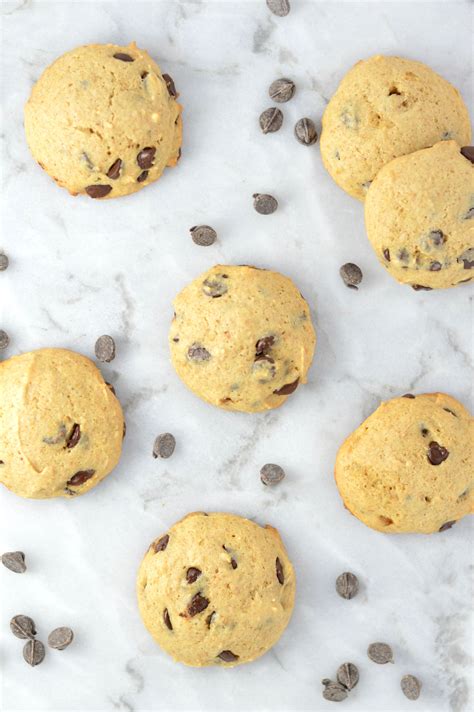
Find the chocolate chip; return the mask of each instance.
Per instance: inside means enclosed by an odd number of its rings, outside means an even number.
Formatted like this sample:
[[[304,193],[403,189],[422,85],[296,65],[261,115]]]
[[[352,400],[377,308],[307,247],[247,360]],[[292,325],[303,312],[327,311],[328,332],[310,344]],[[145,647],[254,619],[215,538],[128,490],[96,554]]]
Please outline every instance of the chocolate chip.
[[[444,447],[439,445],[436,441],[429,442],[429,449],[427,455],[429,462],[433,465],[439,465],[449,457],[449,451]]]
[[[256,356],[268,355],[275,342],[275,338],[272,334],[259,339],[256,343],[255,348]]]
[[[290,10],[290,4],[289,0],[266,0],[266,3],[270,11],[275,15],[279,17],[283,17],[289,14]]]
[[[464,219],[467,220],[474,218],[474,206],[472,206],[472,208],[471,206],[465,215],[464,214]],[[1,263],[1,254],[0,256],[0,265]]]
[[[446,407],[444,407],[443,410],[449,413],[455,417],[457,417],[456,413],[450,409]]]
[[[188,357],[189,359],[197,362],[201,362],[210,360],[211,354],[203,347],[196,343],[188,349]]]
[[[95,344],[95,355],[97,359],[101,362],[110,363],[115,357],[116,353],[116,349],[114,340],[111,336],[107,335],[101,335],[97,340]]]
[[[9,265],[9,261],[8,257],[4,253],[0,253],[0,272],[5,270],[7,269]]]
[[[411,399],[415,399],[415,395],[414,395],[410,393],[407,393],[402,396],[404,398]]]
[[[170,538],[168,534],[166,534],[157,541],[152,544],[153,548],[155,552],[156,553],[160,552],[165,551],[167,547],[169,542],[169,538]]]
[[[418,284],[414,284],[410,286],[416,291],[418,291],[422,290],[426,291],[430,291],[433,289],[430,287],[425,286]]]
[[[192,584],[193,583],[198,579],[201,574],[201,570],[195,567],[189,567],[186,573],[186,579],[188,584]]]
[[[218,298],[224,295],[228,291],[228,287],[222,275],[216,275],[213,277],[206,278],[203,282],[202,291],[206,296],[214,298]]]
[[[8,335],[5,331],[0,329],[0,350],[3,350],[7,348],[9,344],[10,340]]]
[[[383,254],[386,260],[389,261],[390,261],[390,253],[389,249],[385,248],[383,251]]]
[[[474,146],[465,146],[460,149],[461,154],[466,158],[472,163],[474,163]]]
[[[423,437],[425,437],[429,434],[429,430],[425,428],[422,428],[421,431]]]
[[[16,615],[11,619],[10,624],[10,629],[13,634],[18,638],[23,639],[33,638],[36,634],[36,629],[34,621],[28,616],[24,615]]]
[[[347,689],[352,690],[356,686],[359,680],[359,675],[358,668],[352,663],[348,662],[343,664],[338,668],[337,673],[337,681]]]
[[[294,132],[295,136],[299,143],[308,146],[312,145],[317,142],[318,135],[315,124],[311,119],[304,117],[299,120],[295,125]]]
[[[356,264],[352,263],[346,263],[341,266],[339,271],[342,278],[347,287],[354,289],[358,289],[357,285],[361,283],[363,276],[361,269]]]
[[[442,532],[447,530],[453,527],[456,522],[456,520],[452,520],[454,521],[449,521],[444,524],[440,527],[439,532]]]
[[[442,245],[445,241],[446,239],[442,231],[438,229],[439,230],[433,230],[429,232],[428,238],[432,243],[434,246],[438,246]]]
[[[134,60],[135,59],[128,54],[124,53],[117,53],[112,56],[118,60],[125,62],[133,62]]]
[[[290,100],[293,96],[295,92],[295,85],[293,81],[289,79],[285,78],[281,78],[273,81],[269,88],[268,92],[270,97],[275,101],[279,103],[284,103]]]
[[[70,433],[66,440],[66,448],[71,449],[75,447],[79,441],[81,437],[81,432],[79,424],[75,423],[72,428]]]
[[[391,647],[387,644],[379,642],[375,642],[368,646],[367,653],[368,657],[374,662],[378,664],[385,664],[393,661],[393,653]]]
[[[337,682],[332,681],[328,679],[324,679],[322,683],[324,687],[322,694],[324,698],[329,701],[333,701],[337,702],[342,701],[347,698],[347,690],[344,686]]]
[[[354,598],[357,594],[359,590],[359,582],[357,576],[349,572],[345,572],[337,577],[336,582],[336,590],[339,596],[347,600]]]
[[[153,454],[152,452],[154,458],[168,459],[173,453],[175,449],[176,443],[174,436],[170,433],[162,433],[155,438],[153,449]]]
[[[276,464],[265,464],[260,471],[260,476],[261,480],[264,485],[275,485],[282,481],[285,476],[285,472],[282,467]]]
[[[280,560],[277,556],[275,563],[276,576],[278,581],[282,586],[284,583],[284,574],[282,565]]]
[[[192,617],[200,613],[206,609],[209,604],[209,600],[202,596],[198,591],[193,597],[187,607],[187,616]]]
[[[116,392],[114,386],[111,384],[107,382],[105,382],[105,384],[113,394],[115,396],[116,396]]]
[[[288,395],[292,393],[297,389],[299,382],[299,378],[297,378],[294,382],[286,384],[279,389],[272,392],[275,394],[278,395]]]
[[[464,265],[464,269],[472,269],[474,266],[474,248],[469,248],[463,253],[458,257],[457,262],[460,263],[462,262]]]
[[[119,178],[122,166],[122,160],[119,158],[111,165],[106,174],[110,179],[115,180]]]
[[[90,197],[95,199],[102,198],[109,194],[112,190],[112,186],[96,184],[97,185],[90,185],[85,187],[86,192]]]
[[[148,170],[145,170],[141,172],[137,178],[137,182],[144,182],[147,178],[149,173]]]
[[[280,109],[275,107],[271,107],[262,112],[259,118],[259,121],[261,129],[264,134],[270,133],[278,131],[281,127],[283,122],[283,115]]]
[[[253,196],[254,199],[253,204],[254,208],[259,214],[266,215],[274,213],[278,207],[278,202],[272,195],[255,193]]]
[[[276,369],[274,365],[274,359],[267,355],[261,354],[257,354],[251,371],[256,375],[258,382],[263,384],[269,382],[275,378],[276,374]]]
[[[440,262],[438,261],[432,261],[429,268],[430,271],[440,271],[442,268],[442,266]]]
[[[163,612],[163,619],[165,624],[169,630],[173,630],[173,627],[170,618],[169,614],[168,609],[165,608]]]
[[[1,558],[2,563],[6,568],[15,573],[19,573],[20,574],[26,571],[25,557],[24,553],[20,551],[14,552],[8,552],[3,554]]]
[[[165,81],[168,91],[169,95],[174,98],[178,96],[173,79],[171,78],[169,74],[164,73],[162,76]]]
[[[79,471],[74,474],[71,479],[67,481],[67,486],[79,486],[83,484],[91,478],[95,473],[95,469],[87,469],[89,470]]]
[[[156,147],[144,147],[137,155],[137,162],[140,168],[144,169],[148,169],[152,167],[155,157],[156,151]]]
[[[214,610],[211,614],[206,617],[206,625],[209,630],[210,628],[210,626],[215,615],[215,611]]]
[[[231,652],[233,651],[228,650],[224,650],[219,653],[217,657],[221,659],[222,661],[227,662],[233,662],[239,659],[239,656]]]
[[[200,246],[209,246],[213,244],[217,238],[217,234],[215,230],[211,227],[207,225],[198,225],[200,226],[195,226],[190,229],[191,236],[194,243]]]
[[[411,675],[406,675],[402,677],[400,684],[403,693],[408,699],[413,701],[417,699],[420,695],[421,689],[421,683],[415,676]]]
[[[49,634],[48,639],[48,643],[49,647],[59,650],[63,650],[71,644],[73,640],[74,636],[73,631],[68,627],[63,626],[55,629]]]
[[[45,656],[45,648],[42,642],[33,638],[32,640],[28,640],[23,649],[23,656],[25,661],[31,666],[35,666],[39,664],[44,660]]]

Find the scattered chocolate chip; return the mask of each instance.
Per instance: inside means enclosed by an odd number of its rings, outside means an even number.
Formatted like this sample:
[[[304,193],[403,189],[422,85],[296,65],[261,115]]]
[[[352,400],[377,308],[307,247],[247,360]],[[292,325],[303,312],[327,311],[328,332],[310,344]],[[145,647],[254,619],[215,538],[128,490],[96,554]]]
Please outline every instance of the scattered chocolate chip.
[[[386,248],[383,250],[383,254],[386,260],[389,261],[390,261],[390,252],[388,248]]]
[[[420,696],[421,688],[421,683],[415,676],[411,675],[406,675],[401,678],[400,684],[403,694],[410,700],[416,700]]]
[[[211,227],[207,225],[198,225],[200,226],[195,226],[190,229],[191,236],[194,243],[200,246],[209,246],[213,244],[217,238],[217,234],[215,230]]]
[[[404,398],[411,399],[415,399],[415,395],[414,395],[410,393],[407,393],[402,396]]]
[[[283,122],[283,115],[280,109],[275,107],[271,107],[262,112],[259,118],[259,121],[261,129],[264,134],[270,133],[278,131],[281,127]]]
[[[116,392],[114,386],[111,384],[107,382],[105,382],[105,384],[113,394],[115,396],[116,396]]]
[[[25,557],[24,553],[20,551],[14,552],[7,552],[2,555],[1,559],[2,563],[6,568],[15,573],[24,573],[26,570]]]
[[[33,638],[36,634],[36,629],[34,621],[29,617],[25,615],[16,615],[11,619],[10,624],[10,629],[13,634],[18,638],[23,639]]]
[[[123,427],[122,441],[125,438],[126,434],[127,426],[126,428],[126,423],[124,420]]]
[[[466,158],[472,163],[474,163],[474,146],[465,146],[460,149],[461,154]]]
[[[274,213],[278,207],[278,202],[272,195],[255,193],[253,196],[254,201],[253,202],[254,209],[260,214],[266,215]]]
[[[115,357],[116,353],[116,349],[114,340],[111,336],[107,335],[101,335],[97,340],[95,344],[95,355],[97,359],[101,362],[110,363]]]
[[[444,407],[443,410],[449,413],[455,417],[457,417],[456,413],[450,409],[446,407]]]
[[[107,177],[113,180],[115,180],[119,178],[122,166],[122,161],[119,157],[110,167],[107,172]]]
[[[68,627],[63,626],[55,629],[49,634],[48,639],[48,643],[49,647],[59,650],[63,650],[71,644],[73,640],[74,636],[73,631]]]
[[[195,343],[188,350],[188,359],[198,362],[207,361],[211,359],[211,354],[203,347]]]
[[[429,434],[429,430],[427,428],[423,428],[422,427],[421,432],[423,436],[424,437],[425,437]]]
[[[7,269],[9,265],[9,261],[8,257],[4,253],[0,253],[0,272],[5,270]]]
[[[284,103],[290,100],[293,96],[295,92],[295,85],[293,81],[289,79],[285,78],[281,78],[272,82],[269,88],[268,92],[273,101],[280,103]]]
[[[358,289],[357,285],[361,283],[363,276],[361,269],[356,264],[352,263],[346,263],[341,266],[339,271],[342,278],[347,287],[354,289]]]
[[[464,219],[467,220],[474,218],[474,206],[472,206],[472,208],[471,206],[465,215],[464,214]],[[0,263],[1,261],[1,255],[0,257]]]
[[[233,662],[239,659],[239,656],[231,652],[233,651],[228,650],[224,650],[219,653],[217,657],[219,657],[222,661],[227,662]]]
[[[445,241],[446,239],[442,231],[438,229],[439,230],[433,230],[429,232],[428,238],[434,246],[438,246],[442,245]]]
[[[152,452],[154,458],[168,459],[173,453],[175,449],[176,443],[174,436],[170,433],[162,433],[155,438],[153,449],[153,454]]]
[[[198,591],[193,597],[188,605],[187,610],[187,616],[192,617],[200,613],[206,609],[209,604],[209,600],[202,596]]]
[[[391,647],[385,643],[377,642],[369,645],[367,652],[368,657],[374,662],[378,664],[385,664],[393,661],[393,653]]]
[[[198,579],[201,574],[201,570],[195,567],[189,567],[186,573],[186,579],[188,584],[192,584],[193,583]]]
[[[7,348],[9,344],[10,340],[8,335],[5,331],[0,329],[0,350],[3,350]]]
[[[106,185],[101,185],[98,184],[94,185],[90,185],[85,187],[85,191],[90,197],[95,199],[102,198],[109,194],[112,190],[112,186]]]
[[[163,618],[164,622],[168,629],[172,631],[173,629],[169,614],[168,609],[164,609],[163,614]]]
[[[324,698],[329,701],[333,701],[338,702],[343,700],[347,698],[347,690],[344,686],[337,682],[327,679],[323,679],[322,683],[324,687],[322,694]]]
[[[134,60],[135,59],[128,54],[119,52],[115,54],[112,56],[118,60],[125,62],[133,62]]]
[[[288,395],[292,393],[297,389],[299,382],[299,378],[297,378],[294,382],[287,384],[286,384],[279,389],[272,392],[275,394],[278,395]]]
[[[72,428],[70,433],[66,440],[66,448],[71,449],[75,447],[78,443],[81,437],[81,432],[79,424],[75,423]]]
[[[168,534],[166,534],[157,541],[152,544],[153,548],[155,552],[156,553],[160,552],[165,551],[167,547],[169,542],[169,538],[170,538]]]
[[[299,143],[308,146],[312,145],[317,142],[318,135],[315,124],[311,119],[304,117],[299,120],[295,125],[294,132],[295,136]]]
[[[137,162],[140,168],[144,169],[148,169],[152,167],[155,157],[156,151],[156,147],[144,147],[137,155]]]
[[[266,356],[269,352],[273,346],[275,342],[275,338],[272,334],[259,339],[256,343],[255,348],[256,356]]]
[[[343,664],[338,668],[337,673],[337,681],[347,689],[352,690],[357,684],[359,680],[359,675],[358,668],[352,663],[348,662]]]
[[[436,441],[429,442],[429,449],[427,455],[429,462],[433,465],[439,465],[449,457],[449,451],[444,447],[439,445]]]
[[[457,258],[457,262],[460,263],[462,262],[464,265],[464,269],[470,269],[474,268],[474,248],[469,248]]]
[[[275,563],[276,576],[280,584],[283,585],[284,583],[284,576],[283,567],[279,558],[280,557],[277,557]]]
[[[80,471],[76,472],[71,478],[71,479],[66,482],[67,486],[79,486],[83,484],[91,478],[95,473],[95,469],[87,469],[89,470]]]
[[[275,15],[279,17],[283,17],[289,14],[290,10],[290,4],[289,0],[266,0],[266,3],[270,11]]]
[[[276,464],[265,464],[260,471],[260,476],[261,480],[264,485],[273,485],[277,484],[283,480],[285,476],[285,472],[282,467]]]
[[[440,271],[442,268],[442,266],[440,262],[438,261],[432,261],[429,268],[430,271]]]
[[[45,656],[45,648],[42,642],[36,639],[28,640],[23,649],[23,655],[24,659],[29,665],[33,667],[39,664],[44,660]]]
[[[359,582],[357,576],[349,572],[345,572],[337,577],[336,582],[336,590],[339,596],[347,600],[354,598],[357,594],[359,590]]]
[[[147,179],[148,175],[148,170],[145,170],[141,172],[137,178],[137,182],[143,182]]]
[[[456,520],[452,520],[454,521],[449,521],[444,524],[440,527],[439,532],[442,532],[447,530],[453,527],[456,522]]]
[[[171,78],[169,74],[165,73],[162,76],[165,81],[168,91],[169,95],[174,98],[178,96],[173,79]]]
[[[218,298],[224,295],[228,291],[228,287],[222,275],[216,275],[213,277],[206,278],[203,282],[202,291],[206,296],[214,298]]]
[[[210,628],[210,626],[215,615],[215,611],[214,610],[211,614],[206,617],[206,625],[209,630]]]
[[[417,284],[413,284],[412,287],[415,291],[420,291],[422,290],[427,291],[431,291],[432,289],[433,288]]]

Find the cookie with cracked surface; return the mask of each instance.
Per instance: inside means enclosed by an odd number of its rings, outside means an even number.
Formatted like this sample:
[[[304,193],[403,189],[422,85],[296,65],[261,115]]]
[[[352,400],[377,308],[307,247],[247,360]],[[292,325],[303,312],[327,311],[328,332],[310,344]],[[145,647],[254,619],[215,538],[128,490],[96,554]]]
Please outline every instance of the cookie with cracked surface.
[[[363,201],[371,182],[383,166],[394,158],[431,146],[444,139],[452,139],[462,146],[470,144],[471,132],[468,111],[457,89],[423,63],[398,57],[378,55],[358,62],[345,76],[327,106],[322,119],[321,152],[324,165],[337,184],[349,194]]]
[[[120,403],[92,361],[77,353],[62,349],[42,349],[13,357],[0,363],[0,482],[17,495],[30,498],[72,497],[86,493],[102,480],[118,463],[121,452],[124,429],[124,420]]]
[[[138,605],[145,626],[159,645],[178,662],[197,667],[216,665],[230,667],[255,660],[269,650],[278,640],[287,626],[293,610],[295,593],[295,577],[293,568],[277,530],[269,526],[262,527],[242,517],[224,513],[198,513],[189,514],[152,543],[141,564],[137,580]]]
[[[313,356],[316,338],[307,303],[290,279],[278,273],[249,266],[233,266],[217,265],[201,275],[181,291],[174,301],[175,316],[171,326],[169,339],[172,361],[176,371],[185,384],[197,395],[209,403],[230,410],[254,412],[275,408],[282,404],[306,378]]]
[[[379,260],[397,281],[419,288],[448,288],[472,279],[474,264],[474,164],[462,154],[456,141],[442,141],[431,147],[395,159],[382,168],[370,186],[365,203],[365,219],[367,234]]]
[[[162,74],[159,67],[146,52],[133,43],[125,47],[111,44],[82,46],[64,54],[45,70],[34,86],[25,108],[25,127],[27,142],[36,161],[56,182],[74,195],[86,194],[95,199],[113,198],[130,194],[157,180],[167,166],[175,166],[179,158],[182,132],[181,111],[173,81],[167,74]]]
[[[369,527],[385,533],[432,533],[448,530],[462,517],[473,512],[474,498],[473,461],[474,421],[468,410],[451,396],[441,393],[414,395],[409,394],[384,402],[345,440],[338,453],[335,468],[336,483],[346,508]]]

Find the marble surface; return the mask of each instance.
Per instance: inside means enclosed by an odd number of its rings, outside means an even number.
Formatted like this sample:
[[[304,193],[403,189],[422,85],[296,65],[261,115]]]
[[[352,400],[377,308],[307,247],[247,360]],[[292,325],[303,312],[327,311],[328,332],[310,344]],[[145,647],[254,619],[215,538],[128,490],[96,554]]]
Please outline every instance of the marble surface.
[[[338,445],[382,400],[404,392],[447,391],[471,407],[472,346],[470,285],[443,292],[415,292],[394,282],[378,264],[364,236],[362,206],[338,190],[322,167],[318,147],[301,147],[292,136],[293,122],[307,114],[317,121],[343,73],[356,60],[374,53],[393,53],[424,60],[454,83],[472,106],[471,3],[370,3],[293,1],[292,13],[283,20],[270,15],[263,0],[206,2],[2,2],[3,191],[0,245],[12,259],[9,271],[0,274],[0,324],[12,337],[4,357],[43,346],[65,346],[92,356],[95,337],[108,332],[117,339],[117,360],[102,369],[125,406],[128,429],[122,461],[113,475],[85,497],[72,501],[26,501],[0,490],[0,550],[25,550],[29,567],[24,577],[0,570],[0,706],[3,710],[246,711],[323,711],[331,707],[321,696],[321,677],[333,677],[339,664],[350,659],[360,667],[361,681],[343,707],[354,712],[472,710],[472,620],[471,616],[472,524],[468,518],[447,533],[430,536],[384,536],[365,527],[344,510],[333,481],[333,465]],[[186,668],[174,663],[154,644],[139,620],[134,591],[136,570],[149,541],[186,513],[193,509],[233,511],[279,527],[297,570],[298,590],[295,614],[282,640],[261,660],[234,670]],[[126,42],[135,39],[175,78],[185,108],[183,156],[180,165],[156,184],[131,197],[102,203],[68,196],[43,173],[28,154],[22,127],[22,106],[41,71],[59,54],[81,43]],[[252,263],[282,271],[293,278],[309,301],[318,333],[318,347],[309,382],[278,411],[256,415],[226,413],[201,402],[180,383],[169,363],[167,340],[172,298],[183,285],[215,262]],[[65,652],[50,651],[41,667],[28,669],[21,656],[22,643],[9,634],[8,621],[17,612],[33,615],[43,641],[56,625],[72,625],[77,641]],[[270,104],[266,87],[278,76],[291,76],[298,86],[294,99],[283,107],[285,122],[279,134],[261,135],[257,115]],[[346,603],[334,593],[334,578],[345,569],[355,571],[364,586],[358,598]],[[167,429],[179,442],[174,457],[165,463],[150,457],[154,436]],[[220,240],[210,249],[193,246],[187,230],[201,221],[215,226]],[[288,477],[278,488],[266,490],[259,481],[259,466],[268,461],[284,465]],[[377,639],[394,647],[396,665],[376,666],[365,657],[366,646]],[[359,292],[348,290],[339,279],[338,266],[347,260],[360,264],[365,276]],[[252,207],[253,192],[272,192],[281,203],[274,216],[257,216]],[[425,686],[417,704],[404,699],[398,685],[401,675],[417,674]]]

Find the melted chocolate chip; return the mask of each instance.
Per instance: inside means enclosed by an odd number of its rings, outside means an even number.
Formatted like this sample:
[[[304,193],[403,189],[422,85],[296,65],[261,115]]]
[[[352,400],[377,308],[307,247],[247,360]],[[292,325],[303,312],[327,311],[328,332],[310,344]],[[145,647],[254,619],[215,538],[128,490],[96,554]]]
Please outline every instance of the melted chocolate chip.
[[[403,398],[414,399],[415,397],[414,395],[410,393],[407,393],[402,396]]]
[[[219,653],[217,657],[221,659],[222,661],[227,662],[233,662],[239,659],[239,656],[231,652],[233,651],[228,650],[224,650]]]
[[[440,262],[438,261],[433,261],[430,265],[429,269],[431,270],[429,271],[440,271],[442,268],[442,266]]]
[[[98,184],[94,185],[90,185],[85,187],[86,193],[92,198],[96,199],[104,197],[110,193],[112,189],[112,186],[106,185],[101,185]]]
[[[164,609],[163,614],[163,618],[164,622],[168,629],[172,631],[173,629],[169,614],[168,609]]]
[[[385,248],[383,251],[383,254],[386,260],[389,261],[390,261],[390,253],[389,249]]]
[[[433,289],[430,287],[417,284],[413,284],[412,287],[415,291],[425,290],[426,291],[430,291]]]
[[[280,560],[278,556],[276,559],[275,565],[276,571],[276,576],[280,584],[283,585],[284,583],[284,574],[282,565]]]
[[[171,78],[169,74],[165,73],[162,76],[165,81],[168,91],[169,95],[174,98],[178,96],[173,79]]]
[[[442,532],[447,530],[453,527],[453,526],[456,522],[456,520],[452,520],[454,521],[449,521],[444,524],[440,527],[439,532]]]
[[[124,53],[117,53],[112,56],[116,59],[125,62],[133,62],[134,60],[135,59],[128,54]]]
[[[460,263],[462,262],[464,266],[464,269],[470,269],[474,268],[474,248],[470,248],[467,250],[458,257],[457,262]]]
[[[70,433],[66,440],[66,448],[71,449],[75,447],[79,441],[81,437],[81,432],[79,424],[75,423],[72,428]]]
[[[434,246],[438,246],[442,245],[445,241],[446,239],[442,231],[438,229],[439,230],[433,230],[429,232],[428,238],[432,243]]]
[[[189,567],[186,573],[186,579],[188,584],[194,583],[201,574],[201,570],[195,567]]]
[[[208,629],[210,629],[210,626],[215,615],[215,611],[214,610],[211,614],[206,617],[206,624]]]
[[[465,146],[460,149],[461,154],[466,158],[472,163],[474,163],[474,146]]]
[[[455,417],[457,417],[456,413],[450,409],[446,407],[445,407],[442,409],[449,413]]]
[[[67,486],[79,486],[83,484],[91,478],[95,474],[95,470],[91,469],[80,471],[76,472],[67,482]]]
[[[209,604],[209,600],[201,595],[200,593],[196,593],[193,597],[188,605],[187,610],[187,616],[192,617],[200,613],[206,609]]]
[[[188,357],[189,359],[197,362],[206,361],[210,360],[211,354],[203,347],[198,344],[193,344],[188,350]]]
[[[156,553],[160,552],[165,551],[167,547],[169,542],[169,538],[170,538],[168,534],[166,534],[155,542],[152,545],[155,552]]]
[[[288,395],[292,393],[297,389],[299,382],[299,378],[297,378],[294,382],[287,384],[286,384],[279,389],[272,392],[275,394],[278,395]]]
[[[265,337],[261,338],[257,341],[255,346],[256,356],[266,356],[271,349],[275,342],[274,336],[270,335]]]
[[[429,449],[427,455],[428,459],[431,464],[436,466],[439,465],[449,457],[449,451],[444,447],[439,445],[436,441],[429,442]]]
[[[119,157],[110,167],[107,173],[107,177],[113,180],[115,180],[119,178],[122,166],[122,161]]]
[[[137,155],[137,162],[140,168],[144,169],[148,169],[152,167],[154,160],[156,152],[156,147],[144,147]]]
[[[205,295],[214,298],[218,298],[224,295],[228,291],[228,287],[224,280],[227,279],[227,276],[221,275],[216,275],[213,277],[206,278],[203,282],[202,290]]]
[[[147,179],[148,175],[148,170],[145,170],[141,172],[137,178],[137,182],[143,182]]]

